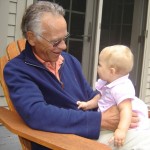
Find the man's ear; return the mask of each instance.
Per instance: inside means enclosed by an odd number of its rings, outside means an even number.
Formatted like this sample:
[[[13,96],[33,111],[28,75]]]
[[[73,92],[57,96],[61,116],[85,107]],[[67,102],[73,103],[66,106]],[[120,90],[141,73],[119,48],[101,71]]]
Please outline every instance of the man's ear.
[[[36,41],[34,33],[31,31],[27,31],[26,36],[28,41],[31,46],[34,46],[35,44],[35,39]]]

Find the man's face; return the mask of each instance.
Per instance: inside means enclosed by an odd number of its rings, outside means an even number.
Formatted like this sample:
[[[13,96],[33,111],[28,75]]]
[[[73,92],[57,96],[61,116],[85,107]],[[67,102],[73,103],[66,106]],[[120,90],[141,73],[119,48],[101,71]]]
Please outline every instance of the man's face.
[[[43,16],[41,22],[42,20],[42,28],[43,32],[40,34],[36,34],[35,36],[34,44],[32,44],[32,48],[34,52],[35,53],[42,59],[45,61],[50,61],[48,62],[54,63],[58,60],[59,56],[60,55],[62,51],[66,49],[66,45],[65,41],[64,41],[68,33],[67,32],[67,25],[65,20],[63,16],[54,16],[48,14],[48,13]]]

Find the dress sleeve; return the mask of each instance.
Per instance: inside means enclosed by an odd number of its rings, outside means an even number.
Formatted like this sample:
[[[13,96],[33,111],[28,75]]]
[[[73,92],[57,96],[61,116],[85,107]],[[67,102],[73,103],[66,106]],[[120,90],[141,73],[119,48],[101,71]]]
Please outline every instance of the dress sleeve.
[[[133,100],[135,96],[135,90],[133,84],[129,81],[127,82],[123,83],[125,84],[120,84],[116,86],[112,89],[111,93],[114,98],[115,102],[116,100],[117,105],[124,100],[128,98],[131,98],[129,99]]]

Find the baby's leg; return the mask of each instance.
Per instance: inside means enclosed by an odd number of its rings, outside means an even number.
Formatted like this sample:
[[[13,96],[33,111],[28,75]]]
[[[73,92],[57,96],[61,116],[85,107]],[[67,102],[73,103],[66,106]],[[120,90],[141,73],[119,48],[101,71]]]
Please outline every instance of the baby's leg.
[[[113,132],[111,131],[105,130],[100,132],[101,135],[100,136],[98,140],[100,142],[108,145],[114,150],[146,150],[150,149],[150,129],[148,130],[140,130],[132,129],[128,131],[127,135],[126,140],[123,147],[118,148],[113,146],[113,144],[109,145],[108,140],[109,142],[109,139],[113,136]]]

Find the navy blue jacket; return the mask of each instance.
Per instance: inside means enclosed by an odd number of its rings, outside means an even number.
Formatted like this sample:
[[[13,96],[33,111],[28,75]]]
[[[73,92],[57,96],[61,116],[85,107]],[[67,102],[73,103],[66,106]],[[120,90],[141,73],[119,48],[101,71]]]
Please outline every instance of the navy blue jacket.
[[[4,77],[10,93],[11,98],[15,107],[23,119],[30,127],[35,129],[54,132],[74,134],[93,139],[99,138],[100,127],[101,121],[101,116],[100,112],[94,111],[86,111],[78,110],[76,102],[79,100],[85,101],[90,99],[96,95],[97,93],[92,90],[88,83],[85,79],[82,72],[81,66],[77,59],[66,52],[62,52],[62,56],[64,57],[64,61],[59,71],[60,77],[61,82],[59,82],[55,76],[45,68],[45,66],[37,60],[32,52],[31,47],[27,41],[25,50],[18,56],[10,61],[6,66],[4,70]]]

